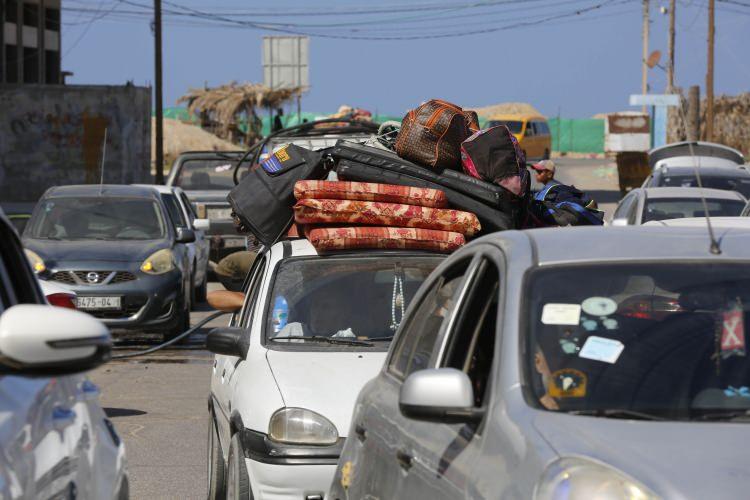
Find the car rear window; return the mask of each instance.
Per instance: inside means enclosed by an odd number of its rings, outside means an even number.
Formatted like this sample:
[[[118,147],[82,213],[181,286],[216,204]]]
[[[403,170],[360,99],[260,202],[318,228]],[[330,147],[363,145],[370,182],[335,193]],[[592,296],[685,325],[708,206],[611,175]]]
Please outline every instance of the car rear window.
[[[703,187],[717,189],[734,191],[738,192],[747,198],[750,198],[750,179],[747,175],[734,177],[709,175],[701,175],[701,183]],[[659,186],[674,187],[699,187],[696,176],[692,175],[669,175],[661,177]]]
[[[236,163],[237,160],[228,159],[194,160],[187,160],[182,163],[180,171],[175,180],[175,185],[180,187],[185,190],[191,190],[195,191],[204,190],[228,190],[234,187],[233,174],[233,170]],[[247,172],[251,162],[247,161],[243,163],[242,171]]]
[[[399,324],[409,302],[428,275],[442,260],[441,256],[409,256],[381,255],[377,257],[296,258],[284,260],[278,268],[271,292],[269,309],[265,327],[266,340],[288,344],[284,337],[306,337],[319,336],[355,340],[390,340]]]
[[[670,198],[668,199],[653,199],[647,200],[642,222],[658,220],[678,219],[682,218],[705,217],[706,213],[702,200],[695,198]],[[739,200],[711,199],[706,199],[706,206],[710,216],[714,217],[727,216],[739,216],[746,204]]]

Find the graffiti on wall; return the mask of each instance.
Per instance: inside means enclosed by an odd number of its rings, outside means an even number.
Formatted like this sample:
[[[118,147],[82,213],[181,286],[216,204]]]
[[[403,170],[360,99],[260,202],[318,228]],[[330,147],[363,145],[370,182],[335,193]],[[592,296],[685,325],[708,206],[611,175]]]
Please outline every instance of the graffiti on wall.
[[[102,176],[107,183],[150,182],[150,89],[131,87],[32,87],[0,90],[0,108],[9,111],[0,115],[0,201],[34,201],[48,188],[54,185],[89,183],[99,183]]]

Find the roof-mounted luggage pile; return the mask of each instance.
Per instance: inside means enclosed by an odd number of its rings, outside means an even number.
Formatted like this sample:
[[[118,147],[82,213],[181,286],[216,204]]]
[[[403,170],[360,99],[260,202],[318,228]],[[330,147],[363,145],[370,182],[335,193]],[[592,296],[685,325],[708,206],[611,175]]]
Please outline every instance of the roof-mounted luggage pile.
[[[252,232],[263,245],[271,245],[284,236],[294,221],[319,251],[356,248],[407,248],[449,252],[465,244],[466,240],[485,233],[521,227],[528,199],[529,179],[524,157],[511,133],[503,126],[479,132],[476,115],[444,101],[433,100],[406,114],[392,152],[384,146],[394,141],[375,141],[370,145],[340,140],[335,147],[313,152],[292,144],[277,151],[250,172],[228,195],[240,231]],[[323,181],[335,170],[338,181]]]

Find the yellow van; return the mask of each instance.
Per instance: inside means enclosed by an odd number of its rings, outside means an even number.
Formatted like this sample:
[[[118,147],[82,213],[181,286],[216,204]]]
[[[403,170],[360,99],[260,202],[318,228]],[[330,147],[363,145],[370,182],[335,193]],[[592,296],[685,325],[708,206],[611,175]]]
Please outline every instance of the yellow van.
[[[528,160],[534,160],[549,159],[551,150],[551,136],[549,126],[545,117],[538,115],[505,114],[501,115],[494,115],[486,122],[486,128],[505,124],[517,139]]]

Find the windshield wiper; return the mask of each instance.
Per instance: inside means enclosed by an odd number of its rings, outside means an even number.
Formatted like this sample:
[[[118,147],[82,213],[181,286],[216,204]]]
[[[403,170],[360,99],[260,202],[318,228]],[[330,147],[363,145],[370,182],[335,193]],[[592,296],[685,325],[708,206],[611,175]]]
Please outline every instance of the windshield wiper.
[[[619,409],[613,408],[611,409],[602,409],[580,410],[569,411],[568,413],[576,415],[592,416],[622,419],[653,420],[665,420],[664,418],[653,414],[626,409]]]
[[[708,413],[704,413],[693,416],[690,420],[717,421],[750,421],[750,409],[740,409],[732,410],[728,409],[726,410],[721,410]]]
[[[390,336],[376,337],[372,337],[368,338],[368,341],[372,342],[375,341],[389,341],[393,340],[394,336],[392,335]]]
[[[290,340],[300,340],[318,342],[341,345],[361,346],[370,347],[374,345],[372,343],[338,337],[316,336],[286,336],[269,339],[275,342]]]

